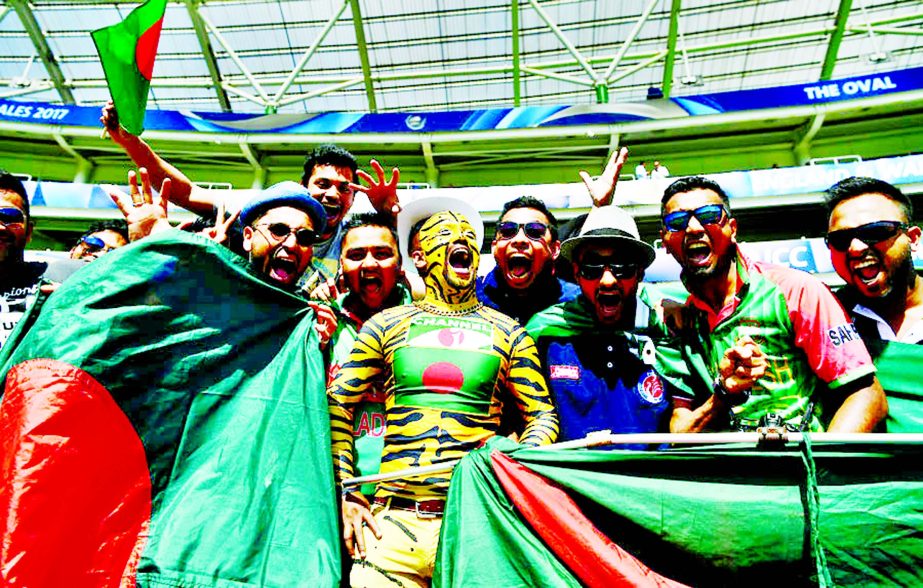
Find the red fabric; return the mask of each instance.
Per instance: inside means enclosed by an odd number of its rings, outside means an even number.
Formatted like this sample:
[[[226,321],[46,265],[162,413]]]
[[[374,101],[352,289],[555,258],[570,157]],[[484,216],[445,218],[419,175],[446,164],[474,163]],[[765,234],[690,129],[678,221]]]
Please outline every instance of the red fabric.
[[[521,514],[550,550],[554,552],[582,583],[591,587],[609,588],[619,586],[680,588],[684,585],[659,575],[614,543],[596,528],[564,490],[500,452],[494,450],[491,454],[492,467],[497,478]]]
[[[140,73],[147,81],[151,81],[154,64],[162,28],[163,20],[162,17],[139,37],[136,47],[135,56],[137,66]]]
[[[8,373],[0,414],[0,583],[5,586],[93,588],[135,585],[134,574],[146,539],[151,510],[151,482],[144,448],[133,427],[107,390],[87,373],[63,362],[38,358],[18,365]]]

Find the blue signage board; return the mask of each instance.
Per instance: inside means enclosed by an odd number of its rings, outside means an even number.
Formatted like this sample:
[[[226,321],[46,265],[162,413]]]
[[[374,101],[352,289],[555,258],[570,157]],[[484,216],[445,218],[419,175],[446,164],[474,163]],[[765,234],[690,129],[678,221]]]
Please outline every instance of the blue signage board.
[[[427,133],[624,123],[638,120],[665,119],[787,106],[798,106],[923,89],[923,67],[919,67],[844,79],[805,84],[631,103],[595,104],[568,106],[537,106],[437,112],[369,113],[329,112],[298,114],[251,114],[158,110],[147,110],[144,127],[150,130],[246,134],[272,133],[281,134]],[[99,127],[100,107],[0,100],[0,121],[35,123],[65,126]]]

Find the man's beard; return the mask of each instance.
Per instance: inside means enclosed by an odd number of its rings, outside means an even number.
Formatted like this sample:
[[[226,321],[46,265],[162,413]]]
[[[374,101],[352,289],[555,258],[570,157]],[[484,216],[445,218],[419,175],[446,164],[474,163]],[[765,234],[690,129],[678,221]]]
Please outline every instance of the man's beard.
[[[894,303],[898,303],[902,304],[907,292],[914,287],[917,279],[917,275],[914,269],[913,264],[912,254],[909,247],[905,254],[895,268],[888,281],[889,290],[885,295],[880,297],[877,304],[885,306]]]
[[[717,276],[726,275],[736,257],[736,247],[730,246],[726,250],[717,260],[713,267],[704,267],[684,268],[683,273],[685,278],[694,283],[704,283]]]

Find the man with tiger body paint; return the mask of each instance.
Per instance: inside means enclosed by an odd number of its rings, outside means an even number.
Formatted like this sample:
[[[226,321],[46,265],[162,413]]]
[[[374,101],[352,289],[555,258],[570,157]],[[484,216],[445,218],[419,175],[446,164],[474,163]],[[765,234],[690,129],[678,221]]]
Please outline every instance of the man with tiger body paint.
[[[476,212],[465,215],[448,210],[444,199],[429,199],[408,204],[398,221],[402,244],[407,244],[407,229],[418,218],[426,218],[419,230],[419,248],[410,252],[427,288],[423,300],[385,310],[365,322],[349,357],[328,389],[335,471],[339,481],[353,476],[353,410],[374,382],[384,380],[387,428],[380,472],[387,473],[459,459],[497,433],[504,401],[516,403],[526,424],[519,441],[526,445],[545,445],[556,441],[558,426],[533,341],[513,319],[483,305],[477,300],[475,284],[483,227]],[[349,581],[352,586],[428,586],[432,575],[450,472],[405,478],[380,483],[371,506],[355,488],[343,489],[344,540],[355,560]]]

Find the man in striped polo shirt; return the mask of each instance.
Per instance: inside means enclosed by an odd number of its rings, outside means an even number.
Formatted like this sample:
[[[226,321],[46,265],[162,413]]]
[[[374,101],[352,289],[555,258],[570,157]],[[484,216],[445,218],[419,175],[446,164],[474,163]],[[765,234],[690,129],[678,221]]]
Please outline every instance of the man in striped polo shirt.
[[[701,176],[678,179],[666,189],[662,201],[662,237],[665,247],[682,266],[682,280],[689,294],[676,325],[694,393],[675,397],[670,429],[675,433],[726,429],[751,430],[768,414],[775,413],[791,430],[828,430],[832,432],[870,432],[887,414],[887,403],[868,352],[845,311],[822,282],[803,272],[748,259],[737,247],[737,225],[729,210],[728,196],[717,183]]]

